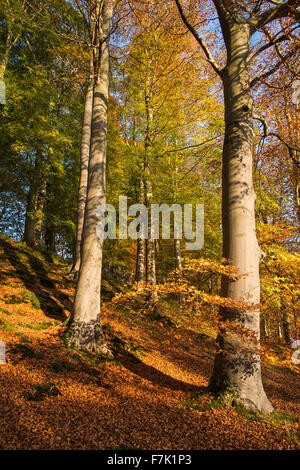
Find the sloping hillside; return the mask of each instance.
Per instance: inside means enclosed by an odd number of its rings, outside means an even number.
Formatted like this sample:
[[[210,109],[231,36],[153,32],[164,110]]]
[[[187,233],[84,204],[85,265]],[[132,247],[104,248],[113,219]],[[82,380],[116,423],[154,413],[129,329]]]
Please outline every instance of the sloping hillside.
[[[223,408],[205,391],[213,365],[215,331],[212,326],[194,318],[173,324],[169,321],[154,322],[145,312],[132,311],[128,306],[116,307],[112,302],[103,305],[104,330],[114,352],[114,359],[110,360],[68,349],[65,322],[70,312],[74,291],[74,282],[68,278],[66,265],[49,254],[35,251],[0,236],[0,339],[6,343],[8,363],[0,365],[0,449],[292,449],[299,448],[299,431],[297,415],[299,411],[299,375],[297,371],[267,363],[263,367],[265,389],[277,411],[269,420],[263,421],[231,407]],[[172,304],[168,311],[172,318]]]

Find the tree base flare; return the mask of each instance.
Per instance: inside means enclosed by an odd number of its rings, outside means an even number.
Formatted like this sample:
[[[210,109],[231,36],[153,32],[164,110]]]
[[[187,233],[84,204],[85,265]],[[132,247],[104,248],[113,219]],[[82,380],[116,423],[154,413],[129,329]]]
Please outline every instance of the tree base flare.
[[[256,414],[267,415],[271,413],[274,409],[267,397],[264,390],[259,376],[254,376],[245,380],[242,379],[237,383],[229,385],[230,382],[228,378],[225,382],[215,381],[213,375],[208,389],[217,397],[224,398],[224,405],[241,406],[246,410]]]
[[[108,357],[113,357],[112,353],[104,339],[103,335],[103,331],[100,324],[98,320],[86,322],[78,321],[73,321],[70,327],[69,332],[70,336],[69,337],[68,346],[74,348],[85,351],[89,352],[93,352],[104,355]]]
[[[216,354],[213,372],[210,381],[209,388],[212,393],[218,397],[228,397],[226,404],[240,406],[251,412],[265,415],[269,414],[273,411],[273,407],[269,401],[264,390],[261,375],[260,358],[258,353],[252,350],[246,348],[242,349],[243,344],[239,343],[237,349],[236,345],[222,342],[222,338],[219,337],[219,343],[223,351]]]

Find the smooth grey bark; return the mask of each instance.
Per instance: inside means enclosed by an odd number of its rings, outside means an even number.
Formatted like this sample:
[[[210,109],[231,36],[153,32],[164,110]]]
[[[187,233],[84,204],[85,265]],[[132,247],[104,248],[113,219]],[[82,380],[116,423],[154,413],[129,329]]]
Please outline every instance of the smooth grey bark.
[[[57,231],[56,223],[52,220],[53,207],[55,203],[55,196],[54,192],[55,188],[51,180],[50,176],[47,183],[46,192],[46,202],[44,212],[44,238],[45,248],[49,251],[56,252],[56,241],[55,239]]]
[[[266,339],[267,339],[270,337],[269,322],[267,317],[265,314],[261,314],[261,336]]]
[[[145,272],[145,240],[141,238],[138,238],[137,243],[137,252],[136,267],[136,271],[135,278],[136,282],[144,282]]]
[[[93,58],[90,65],[90,75],[86,94],[82,132],[81,150],[80,159],[80,175],[78,195],[77,216],[76,237],[73,264],[71,271],[74,275],[76,277],[80,268],[81,258],[81,252],[82,236],[86,201],[88,181],[88,169],[90,153],[91,137],[92,114],[93,110],[94,75]]]
[[[278,338],[278,342],[281,343],[282,337],[282,330],[280,318],[277,318],[276,323],[276,333]]]
[[[183,280],[182,271],[181,246],[180,239],[175,239],[174,237],[174,246],[175,264],[175,268],[178,273],[178,279],[180,284],[182,284]],[[177,203],[177,182],[178,168],[176,163],[175,167],[175,171],[173,175],[173,185],[174,203]],[[179,292],[178,297],[179,304],[183,302],[184,296],[182,292]],[[174,236],[175,238],[175,234],[174,232]]]
[[[142,238],[138,238],[137,243],[137,249],[136,268],[135,281],[138,282],[144,282],[145,274],[145,240]],[[139,185],[138,201],[140,204],[144,204],[144,185],[143,178],[140,178]]]
[[[106,198],[106,159],[107,137],[107,119],[109,76],[109,50],[108,39],[110,31],[110,23],[114,10],[115,0],[98,1],[95,15],[97,21],[96,42],[94,46],[95,81],[94,88],[90,156],[87,193],[82,242],[81,265],[76,290],[73,315],[69,330],[69,346],[81,349],[109,355],[112,354],[105,342],[100,321],[100,296],[103,240],[97,237],[96,228],[102,217],[96,214],[99,206],[105,204]]]

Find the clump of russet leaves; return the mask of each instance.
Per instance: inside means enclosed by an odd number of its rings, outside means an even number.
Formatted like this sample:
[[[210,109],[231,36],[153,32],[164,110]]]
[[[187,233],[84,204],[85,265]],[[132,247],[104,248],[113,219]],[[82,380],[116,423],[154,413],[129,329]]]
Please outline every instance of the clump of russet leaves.
[[[209,278],[214,278],[215,280],[223,275],[233,280],[239,279],[236,268],[231,265],[225,260],[219,262],[202,258],[198,259],[184,259],[182,271],[174,270],[169,276],[166,282],[154,286],[146,283],[134,283],[128,292],[117,294],[113,300],[113,303],[134,305],[144,303],[149,308],[147,300],[155,290],[159,299],[162,298],[177,298],[181,294],[181,313],[189,316],[191,311],[202,318],[213,320],[215,324],[222,328],[229,328],[237,334],[238,330],[243,334],[249,337],[249,330],[243,330],[242,325],[235,325],[231,323],[222,321],[219,315],[219,308],[232,308],[246,311],[250,311],[258,307],[253,304],[247,304],[243,302],[234,301],[229,298],[224,298],[217,294],[208,292],[199,286],[203,285]],[[172,320],[177,321],[174,317]]]

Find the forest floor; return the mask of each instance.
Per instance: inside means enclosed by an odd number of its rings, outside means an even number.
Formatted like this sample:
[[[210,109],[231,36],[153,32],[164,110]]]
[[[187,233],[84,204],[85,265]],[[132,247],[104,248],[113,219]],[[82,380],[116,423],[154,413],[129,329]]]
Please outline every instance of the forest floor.
[[[263,380],[266,392],[277,412],[267,419],[255,417],[233,407],[221,407],[206,390],[213,365],[215,328],[199,318],[182,319],[178,317],[175,325],[166,320],[159,322],[150,318],[147,312],[137,313],[125,305],[117,307],[113,302],[105,302],[102,309],[104,330],[114,353],[114,360],[109,360],[90,354],[84,354],[67,348],[64,322],[69,315],[74,294],[74,282],[68,277],[66,265],[55,257],[29,249],[22,243],[17,244],[0,235],[0,339],[6,343],[8,361],[0,366],[0,449],[239,449],[300,449],[299,416],[299,370],[276,364],[266,357],[263,362]],[[172,303],[169,308],[172,315]]]

